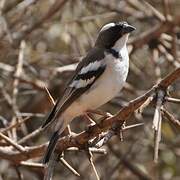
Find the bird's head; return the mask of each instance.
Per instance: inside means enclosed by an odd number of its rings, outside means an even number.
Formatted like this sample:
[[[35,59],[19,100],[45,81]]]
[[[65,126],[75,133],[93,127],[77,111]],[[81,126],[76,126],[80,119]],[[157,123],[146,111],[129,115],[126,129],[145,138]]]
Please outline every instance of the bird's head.
[[[111,22],[113,23],[109,23],[103,26],[100,31],[96,41],[95,44],[95,46],[100,47],[107,48],[105,49],[113,48],[113,47],[117,49],[121,49],[126,43],[127,42],[129,33],[130,33],[135,30],[135,27],[134,27],[130,25],[126,22],[116,22],[118,23]]]

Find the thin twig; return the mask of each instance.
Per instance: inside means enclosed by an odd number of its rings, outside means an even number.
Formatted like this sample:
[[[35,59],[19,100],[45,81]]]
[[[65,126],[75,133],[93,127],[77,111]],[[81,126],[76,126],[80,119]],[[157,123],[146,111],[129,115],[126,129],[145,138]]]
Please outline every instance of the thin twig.
[[[45,165],[40,163],[30,162],[26,161],[22,161],[21,160],[20,165],[32,168],[43,168],[43,170]]]
[[[17,127],[23,123],[24,123],[31,118],[27,117],[23,119],[14,124],[12,124],[9,126],[5,128],[0,131],[2,133],[6,133],[8,131],[12,130],[12,129]]]
[[[158,158],[159,145],[161,138],[161,125],[162,119],[161,112],[161,108],[164,98],[165,94],[164,91],[160,90],[157,93],[157,98],[156,107],[153,120],[153,125],[155,142],[154,153],[154,160],[157,164]]]
[[[147,106],[152,102],[153,98],[153,96],[149,96],[151,97],[147,98],[147,100],[142,104],[138,110],[139,113],[142,113]]]
[[[103,148],[99,149],[101,148],[89,147],[89,150],[93,153],[100,154],[104,155],[108,153],[107,152],[106,149],[101,149]],[[69,148],[65,151],[80,151],[83,150],[76,147],[72,147],[70,148]]]
[[[162,111],[164,116],[177,127],[180,129],[180,121],[173,116],[173,115],[163,108],[161,108],[161,112]]]
[[[142,171],[142,169],[135,165],[136,164],[132,162],[132,160],[127,158],[127,155],[130,154],[129,152],[124,154],[122,154],[120,150],[116,151],[110,144],[108,144],[108,148],[111,150],[112,154],[119,158],[120,159],[120,163],[122,164],[131,171],[134,175],[138,177],[138,179],[143,180],[152,180],[152,178],[147,174],[143,172],[145,171]]]
[[[134,50],[141,48],[144,44],[148,44],[152,39],[155,39],[159,37],[162,33],[168,32],[173,29],[171,28],[177,25],[177,27],[180,22],[180,15],[179,15],[175,17],[174,17],[173,21],[166,21],[165,23],[161,23],[155,26],[149,30],[142,33],[137,37],[132,40],[131,42],[134,48]]]
[[[139,124],[135,124],[123,127],[122,130],[127,130],[133,128],[140,127],[138,126],[143,126],[145,124],[143,123],[137,123]]]
[[[169,97],[165,97],[165,100],[169,102],[174,103],[180,104],[180,99]]]
[[[162,3],[163,1],[163,5],[164,9],[163,7],[164,13],[164,14],[167,20],[170,18],[170,8],[169,10],[170,6],[169,0],[163,0]]]
[[[12,107],[15,115],[17,119],[16,121],[20,119],[21,121],[22,119],[22,118],[19,114],[20,111],[19,110],[17,103],[17,97],[19,89],[18,87],[19,85],[19,79],[17,78],[15,78],[13,83],[12,100]],[[22,40],[20,46],[19,54],[18,58],[18,62],[16,68],[16,70],[14,74],[15,77],[20,77],[22,75],[23,69],[23,64],[25,53],[26,44],[24,40]],[[21,128],[23,133],[26,134],[27,132],[27,130],[24,124],[21,124]],[[14,139],[16,139],[16,129],[14,128],[12,132],[13,132],[12,134],[14,135]]]
[[[16,149],[22,153],[26,152],[25,151],[24,147],[23,147],[12,140],[6,136],[4,134],[0,133],[0,137],[5,140],[5,141],[11,145]]]
[[[18,61],[15,73],[14,74],[15,78],[16,77],[13,83],[13,94],[12,92],[13,98],[13,105],[16,106],[17,102],[16,103],[17,99],[18,89],[19,81],[18,77],[20,77],[22,73],[23,69],[24,54],[25,52],[26,45],[25,41],[22,41],[20,45],[20,49],[19,54]]]
[[[35,130],[29,134],[25,136],[16,142],[18,142],[18,144],[22,144],[33,138],[34,138],[43,132],[43,129],[41,128],[39,128]]]
[[[95,166],[93,160],[93,153],[92,155],[91,151],[88,150],[87,154],[88,152],[88,157],[91,165],[95,174],[96,179],[99,180],[100,180],[100,178],[98,174]]]
[[[55,1],[53,5],[50,7],[48,11],[45,15],[35,22],[31,24],[25,28],[20,32],[16,38],[18,44],[18,41],[22,41],[21,40],[26,38],[27,36],[28,35],[33,31],[38,28],[41,27],[42,24],[56,14],[68,1],[69,0],[59,0]]]
[[[147,1],[143,0],[143,2],[147,7],[149,9],[152,11],[156,18],[163,22],[166,20],[166,19],[163,14],[154,7],[149,3]]]
[[[54,99],[46,86],[44,86],[45,89],[49,99],[52,104],[55,105],[55,103]]]
[[[62,157],[60,157],[60,162],[68,169],[75,175],[79,177],[80,177],[80,175],[68,162]]]
[[[8,24],[4,15],[3,12],[5,5],[6,1],[5,0],[1,0],[0,5],[0,19],[3,26],[4,33],[5,31],[7,34],[8,39],[11,45],[13,43],[12,34],[11,36],[10,30],[8,26]]]

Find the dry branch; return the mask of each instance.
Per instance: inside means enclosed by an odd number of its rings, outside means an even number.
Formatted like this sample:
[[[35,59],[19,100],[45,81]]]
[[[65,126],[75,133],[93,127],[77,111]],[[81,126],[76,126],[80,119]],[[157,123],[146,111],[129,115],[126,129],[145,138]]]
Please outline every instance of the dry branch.
[[[179,92],[172,92],[173,98],[166,95],[166,88],[173,83],[174,80],[180,77],[179,71],[180,63],[180,34],[179,30],[180,22],[180,17],[178,5],[177,1],[162,0],[161,2],[136,0],[118,1],[116,3],[106,0],[102,2],[98,0],[88,1],[80,1],[57,0],[51,1],[25,0],[13,0],[14,2],[2,0],[0,4],[0,37],[1,41],[0,46],[1,50],[0,59],[1,78],[0,83],[1,107],[0,128],[0,158],[9,160],[10,167],[14,169],[19,179],[23,179],[24,170],[20,171],[22,165],[29,171],[33,171],[42,179],[45,166],[39,161],[44,154],[47,144],[35,145],[34,143],[43,143],[41,138],[37,138],[45,131],[39,127],[39,117],[44,118],[44,113],[53,103],[53,97],[61,96],[62,88],[70,72],[75,70],[77,63],[82,58],[75,58],[83,55],[86,49],[93,44],[97,29],[101,24],[111,21],[126,20],[136,26],[137,30],[134,35],[130,37],[128,49],[132,60],[130,66],[131,73],[129,79],[119,97],[108,104],[113,106],[119,107],[120,111],[115,115],[111,117],[98,118],[103,119],[100,124],[92,126],[87,130],[78,134],[60,139],[56,150],[56,154],[65,151],[86,152],[88,148],[92,153],[106,154],[106,149],[98,149],[108,143],[112,136],[120,135],[132,126],[123,126],[130,116],[134,116],[128,123],[135,118],[142,121],[145,117],[147,121],[152,120],[153,112],[149,107],[150,105],[157,110],[155,118],[159,136],[155,137],[160,137],[160,124],[167,120],[174,129],[174,125],[179,131],[180,123],[178,116]],[[130,153],[121,155],[120,149],[117,149],[118,155],[114,157],[119,161],[112,166],[107,165],[113,161],[112,156],[113,152],[108,157],[108,163],[103,163],[104,157],[98,157],[98,166],[102,164],[101,168],[109,170],[115,174],[104,171],[102,177],[106,176],[117,179],[119,174],[119,178],[123,178],[127,171],[131,171],[130,176],[136,176],[140,179],[163,179],[165,175],[162,173],[167,166],[160,165],[161,169],[156,166],[152,169],[146,164],[147,160],[142,164],[147,170],[147,174],[138,167],[138,159],[142,160],[146,150],[153,148],[150,146],[145,146],[142,154],[134,150]],[[80,164],[79,168],[75,167],[84,179],[93,172],[82,173],[82,167],[88,166],[88,162],[83,160],[83,164]],[[177,158],[176,147],[179,142],[178,136],[174,135],[176,144],[170,144],[171,150]],[[64,164],[68,169],[78,176],[78,173],[63,158],[59,161]],[[179,68],[169,76],[160,82],[163,74],[170,71],[175,68]],[[156,85],[139,98],[145,88],[151,85],[153,81]],[[160,105],[158,105],[158,92],[162,92],[164,96],[161,101]],[[44,86],[51,88],[52,96],[46,89],[48,97],[45,95]],[[159,143],[158,138],[156,138],[155,154],[157,155]],[[100,115],[94,116],[89,113],[87,119],[96,119]],[[138,134],[149,132],[149,128],[145,127],[144,131],[137,131]],[[127,139],[131,141],[135,138],[133,131]],[[18,45],[26,40],[27,44],[24,52],[22,47],[23,43]],[[133,152],[134,155],[141,154],[137,159],[131,159]],[[9,171],[8,167],[4,174],[0,175],[0,180]],[[127,98],[132,98],[139,97],[128,103]],[[168,146],[162,146],[164,153],[166,153]],[[22,125],[27,126],[27,132],[23,130]],[[91,162],[94,172],[97,174],[94,164]],[[112,148],[118,145],[112,141]],[[137,77],[144,82],[140,85]],[[142,141],[150,144],[151,138],[147,141]],[[177,83],[173,89],[179,88]],[[165,110],[164,103],[168,104]],[[118,170],[124,168],[122,173]],[[68,56],[60,53],[68,53]],[[84,157],[76,157],[82,160]],[[0,165],[4,165],[3,159]],[[31,121],[26,122],[27,119],[31,119]],[[125,145],[124,149],[127,149],[126,142]],[[166,142],[169,146],[170,141]],[[49,177],[53,175],[52,171]],[[63,178],[63,172],[60,177]],[[148,63],[144,62],[149,59]]]
[[[166,118],[171,122],[180,130],[180,121],[173,116],[173,115],[163,108],[160,110],[162,111],[165,118]]]
[[[64,137],[59,140],[56,150],[61,152],[66,150],[71,147],[77,147],[81,149],[84,145],[88,143],[88,141],[106,131],[111,128],[114,123],[117,122],[121,124],[122,123],[129,118],[131,114],[141,106],[148,98],[150,96],[154,93],[159,89],[164,90],[176,80],[180,77],[180,68],[178,68],[171,73],[154,86],[144,94],[141,96],[129,102],[129,104],[121,109],[115,116],[111,117],[108,118],[100,123],[100,124],[92,126],[88,131],[85,131],[72,137]],[[16,163],[20,163],[20,161],[24,161],[30,159],[42,156],[44,153],[47,146],[47,144],[48,143],[37,146],[27,147],[25,147],[25,152],[24,154],[17,151],[12,151],[5,148],[0,148],[0,156],[1,158],[16,162]]]
[[[131,41],[132,45],[133,45],[134,49],[138,49],[142,47],[145,44],[149,44],[149,42],[153,39],[157,39],[162,33],[166,33],[172,31],[173,31],[173,27],[175,26],[179,26],[180,22],[180,16],[176,16],[178,17],[175,17],[173,21],[166,21],[161,23],[157,25],[153,28],[152,28],[148,31],[146,31],[136,38]]]
[[[26,38],[27,36],[28,35],[33,31],[38,28],[41,27],[42,24],[49,19],[59,11],[64,5],[65,4],[67,4],[65,3],[69,1],[67,0],[57,0],[57,2],[56,0],[52,6],[51,6],[49,10],[45,15],[35,22],[31,24],[25,29],[19,33],[19,36],[15,39],[18,41],[19,41]]]

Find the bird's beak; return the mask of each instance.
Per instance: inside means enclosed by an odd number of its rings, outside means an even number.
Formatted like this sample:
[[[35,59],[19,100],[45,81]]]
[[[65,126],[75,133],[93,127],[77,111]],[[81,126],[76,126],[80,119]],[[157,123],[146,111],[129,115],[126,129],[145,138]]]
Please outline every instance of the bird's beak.
[[[124,25],[124,28],[123,29],[125,33],[129,33],[135,30],[136,28],[128,24]]]

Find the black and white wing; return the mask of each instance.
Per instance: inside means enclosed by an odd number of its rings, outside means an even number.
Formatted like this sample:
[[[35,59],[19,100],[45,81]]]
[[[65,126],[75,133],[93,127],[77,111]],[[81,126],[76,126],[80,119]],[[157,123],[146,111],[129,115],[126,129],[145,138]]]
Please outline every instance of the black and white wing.
[[[57,117],[61,115],[62,111],[63,112],[78,98],[93,85],[94,82],[102,75],[105,70],[106,66],[104,59],[105,55],[103,49],[93,48],[81,62],[79,63],[73,76],[69,83],[68,83],[63,96],[60,100],[59,98],[49,114],[46,120],[42,126],[42,128],[46,127],[49,124]]]

